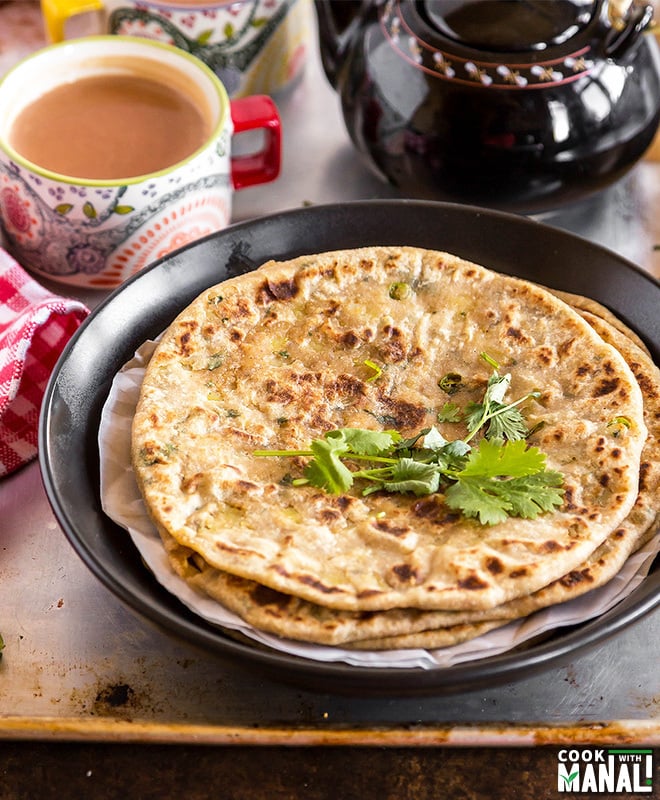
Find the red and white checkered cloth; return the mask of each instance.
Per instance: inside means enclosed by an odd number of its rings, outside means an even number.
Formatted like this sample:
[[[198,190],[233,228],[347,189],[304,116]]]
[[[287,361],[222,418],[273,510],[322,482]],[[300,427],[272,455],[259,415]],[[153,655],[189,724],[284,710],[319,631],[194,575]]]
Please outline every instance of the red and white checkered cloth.
[[[44,288],[26,273],[4,250],[0,249],[0,477],[9,474],[36,456],[39,413],[48,378],[66,343],[89,312],[82,302],[57,296]]]

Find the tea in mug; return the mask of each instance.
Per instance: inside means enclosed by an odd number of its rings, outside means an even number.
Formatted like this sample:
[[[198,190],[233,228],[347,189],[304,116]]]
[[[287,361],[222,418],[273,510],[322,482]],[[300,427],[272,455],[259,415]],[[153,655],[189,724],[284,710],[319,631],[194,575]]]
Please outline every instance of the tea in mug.
[[[188,158],[205,143],[211,132],[211,125],[198,105],[179,88],[143,75],[106,72],[86,76],[58,85],[35,100],[18,114],[10,130],[9,141],[16,151],[26,159],[46,170],[64,175],[91,180],[110,180],[125,179],[160,171]]]

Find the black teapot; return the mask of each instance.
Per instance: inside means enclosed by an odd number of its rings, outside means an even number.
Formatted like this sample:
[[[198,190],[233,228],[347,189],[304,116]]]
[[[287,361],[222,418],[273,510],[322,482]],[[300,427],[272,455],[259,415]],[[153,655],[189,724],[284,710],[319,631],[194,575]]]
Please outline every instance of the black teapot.
[[[322,63],[326,75],[340,95],[345,123],[351,139],[370,167],[405,196],[467,203],[527,213],[549,209],[580,198],[617,180],[640,158],[653,139],[660,121],[660,47],[649,29],[654,10],[650,3],[574,0],[316,0]]]

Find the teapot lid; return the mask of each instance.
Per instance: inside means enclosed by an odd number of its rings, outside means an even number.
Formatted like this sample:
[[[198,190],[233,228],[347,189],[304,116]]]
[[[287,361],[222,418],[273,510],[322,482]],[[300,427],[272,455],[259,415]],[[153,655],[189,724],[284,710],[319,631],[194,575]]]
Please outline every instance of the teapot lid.
[[[549,47],[562,44],[583,30],[593,18],[595,3],[590,0],[422,0],[417,9],[428,25],[447,37],[467,47],[494,52],[526,52],[544,50]]]

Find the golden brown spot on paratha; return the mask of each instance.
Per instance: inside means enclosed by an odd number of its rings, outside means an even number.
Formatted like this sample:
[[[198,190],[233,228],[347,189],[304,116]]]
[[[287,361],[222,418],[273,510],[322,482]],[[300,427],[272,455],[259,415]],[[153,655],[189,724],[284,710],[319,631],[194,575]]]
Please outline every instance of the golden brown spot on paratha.
[[[290,279],[277,281],[265,280],[257,290],[257,301],[262,305],[267,305],[272,302],[277,301],[289,300],[295,297],[299,293],[299,289],[295,277]]]
[[[574,494],[572,487],[568,486],[565,486],[564,495],[564,508],[569,511],[573,511],[577,509],[577,505],[573,502]]]
[[[411,505],[411,511],[417,516],[427,519],[436,524],[441,525],[451,524],[460,518],[460,513],[449,511],[441,498],[434,496],[430,496],[416,501]]]
[[[551,348],[546,347],[542,347],[538,349],[536,355],[539,362],[547,366],[551,365],[554,361],[554,354]]]
[[[263,607],[270,606],[275,606],[279,611],[285,612],[292,599],[291,597],[271,588],[258,583],[255,583],[250,593],[252,599],[256,605]]]
[[[230,435],[231,433],[232,438],[238,439],[248,444],[255,445],[258,443],[259,439],[256,435],[251,433],[247,431],[242,430],[233,426],[224,428]]]
[[[355,376],[346,373],[342,373],[324,383],[324,392],[327,399],[334,399],[338,396],[343,398],[348,397],[359,397],[365,394],[365,383]]]
[[[561,545],[557,541],[550,539],[548,539],[541,544],[539,548],[539,552],[548,552],[546,553],[556,552],[563,549]]]
[[[312,576],[306,575],[299,575],[298,579],[300,583],[311,587],[325,594],[333,594],[344,593],[339,587],[329,586],[318,580]]]
[[[386,361],[394,363],[398,363],[406,359],[406,349],[403,332],[398,328],[389,324],[384,326],[383,333],[386,338],[379,345],[379,352],[382,358]]]
[[[571,571],[561,578],[559,579],[559,583],[564,586],[570,588],[582,583],[589,582],[593,582],[593,577],[588,568],[583,568],[585,569]]]
[[[235,300],[231,308],[235,312],[235,316],[242,317],[251,315],[252,311],[251,307],[247,299],[242,297],[235,298]]]
[[[639,475],[639,483],[640,491],[645,491],[650,488],[647,484],[648,479],[650,472],[651,474],[652,466],[649,462],[641,462],[640,466]]]
[[[191,494],[195,492],[203,481],[204,479],[204,474],[200,472],[196,472],[195,474],[184,478],[181,482],[181,489],[186,494]]]
[[[190,331],[186,331],[180,336],[179,341],[179,352],[184,356],[188,356],[193,353],[193,349],[191,346],[191,335]]]
[[[564,356],[569,355],[574,348],[575,348],[576,342],[575,338],[571,338],[560,343],[557,347],[557,351],[560,356]]]
[[[368,589],[364,590],[357,591],[357,597],[362,599],[373,598],[383,593],[378,590],[374,589]]]
[[[525,336],[522,331],[518,328],[513,326],[509,326],[506,332],[506,336],[519,342],[530,342],[529,337]]]
[[[501,574],[504,570],[504,566],[500,559],[493,557],[486,560],[486,568],[491,574],[496,575]]]
[[[360,340],[356,333],[352,331],[347,331],[339,336],[339,341],[344,345],[349,348],[355,348],[360,342]]]
[[[264,384],[266,401],[273,402],[287,403],[292,401],[295,396],[293,392],[273,379],[267,379]]]
[[[404,564],[393,565],[392,571],[399,581],[405,583],[410,583],[415,584],[419,582],[419,575],[416,569],[409,564],[403,563]]]
[[[380,399],[382,404],[386,410],[388,416],[392,417],[394,426],[399,429],[406,429],[417,428],[422,424],[426,417],[426,408],[415,405],[407,401],[389,397],[381,397]]]
[[[328,523],[335,521],[341,518],[341,513],[337,509],[329,508],[324,508],[319,511],[319,517],[321,521]]]
[[[529,573],[526,567],[523,567],[509,571],[509,577],[513,579],[517,579],[525,576]]]
[[[337,505],[340,509],[345,510],[358,501],[356,499],[350,496],[346,495],[342,495],[337,497],[335,501]]]
[[[234,546],[226,544],[223,541],[219,540],[214,543],[214,548],[222,552],[232,554],[241,557],[251,558],[255,557],[264,558],[263,554],[261,554],[252,549]]]
[[[308,586],[324,594],[340,594],[345,592],[339,587],[328,586],[313,576],[305,573],[298,573],[294,574],[288,571],[280,564],[275,563],[269,566],[270,569],[287,578],[295,578],[297,582],[303,585]]]
[[[376,520],[371,525],[381,531],[397,537],[407,535],[412,529],[406,525],[398,525],[388,520]]]
[[[300,385],[309,385],[315,383],[319,383],[322,379],[322,373],[318,372],[302,372],[300,373],[292,372],[288,374],[289,382]]]
[[[649,399],[656,399],[660,393],[657,386],[652,381],[648,374],[644,374],[636,371],[635,374],[643,394]]]
[[[461,588],[470,591],[476,591],[488,588],[489,585],[481,579],[475,574],[473,574],[466,578],[458,580],[457,585]]]
[[[592,397],[602,397],[615,391],[619,386],[620,382],[618,378],[612,378],[610,379],[602,379],[599,384],[595,387],[592,393]]]

